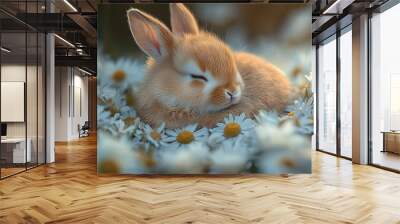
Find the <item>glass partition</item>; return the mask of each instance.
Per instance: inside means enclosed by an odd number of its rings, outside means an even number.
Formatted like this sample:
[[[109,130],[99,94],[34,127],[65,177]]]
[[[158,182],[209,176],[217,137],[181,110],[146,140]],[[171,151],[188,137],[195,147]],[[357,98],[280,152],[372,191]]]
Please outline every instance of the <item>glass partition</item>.
[[[38,94],[37,96],[38,87],[37,89],[38,63],[38,57],[37,55],[38,51],[37,47],[38,43],[38,36],[36,32],[27,32],[27,53],[28,51],[27,60],[27,96],[26,100],[27,120],[27,149],[30,153],[31,158],[27,165],[28,168],[32,167],[37,165],[37,150],[38,146],[37,142],[37,126],[37,115],[38,117],[37,109],[38,101],[37,103]]]
[[[351,26],[345,29],[340,37],[340,145],[340,155],[349,158],[353,157],[352,156],[352,32]]]
[[[336,37],[333,37],[325,43],[319,45],[318,52],[318,121],[318,149],[327,152],[336,154],[336,75]]]
[[[0,179],[4,178],[37,166],[41,164],[45,163],[45,62],[46,55],[45,48],[45,35],[34,28],[17,20],[10,14],[5,14],[0,11],[0,45],[1,49],[0,66],[0,88],[1,92],[0,103],[1,138],[0,151]],[[20,1],[18,4],[18,13],[24,12],[35,13],[44,9],[38,5],[43,5],[43,1]],[[9,6],[1,1],[0,6]]]
[[[370,120],[371,122],[370,129],[372,144],[371,155],[371,160],[372,164],[395,170],[400,171],[400,102],[399,98],[400,94],[400,64],[398,59],[398,55],[400,51],[400,34],[397,29],[400,18],[400,3],[384,12],[373,16],[371,20],[372,47],[371,52],[372,61],[371,64],[372,69],[371,76]]]
[[[26,170],[26,162],[31,162],[31,151],[26,149],[27,146],[26,141],[26,107],[25,103],[26,95],[26,80],[27,68],[26,63],[27,59],[26,42],[26,32],[16,32],[14,33],[2,33],[1,38],[1,45],[4,50],[5,47],[8,51],[2,50],[1,65],[1,104],[0,108],[1,112],[2,136],[1,143],[1,155],[2,163],[1,169],[2,178]]]

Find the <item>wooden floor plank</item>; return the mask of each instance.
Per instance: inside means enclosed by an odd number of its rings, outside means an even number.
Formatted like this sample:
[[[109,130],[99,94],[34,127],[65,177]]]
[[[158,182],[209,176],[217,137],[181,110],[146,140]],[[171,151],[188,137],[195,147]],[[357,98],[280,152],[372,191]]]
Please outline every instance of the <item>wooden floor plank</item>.
[[[318,152],[313,152],[313,174],[303,174],[286,177],[259,175],[244,175],[209,177],[205,176],[96,176],[96,140],[94,136],[65,144],[56,144],[56,163],[40,167],[0,181],[0,223],[386,223],[400,223],[400,175],[368,166],[355,165],[348,161]]]

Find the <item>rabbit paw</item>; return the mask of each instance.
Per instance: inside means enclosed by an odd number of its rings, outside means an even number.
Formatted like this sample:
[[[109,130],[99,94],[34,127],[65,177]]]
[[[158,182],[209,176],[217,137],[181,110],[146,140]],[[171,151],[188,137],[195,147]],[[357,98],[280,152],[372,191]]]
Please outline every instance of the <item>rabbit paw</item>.
[[[169,115],[171,119],[178,120],[187,120],[193,117],[192,111],[191,110],[183,109],[177,109],[169,112]]]

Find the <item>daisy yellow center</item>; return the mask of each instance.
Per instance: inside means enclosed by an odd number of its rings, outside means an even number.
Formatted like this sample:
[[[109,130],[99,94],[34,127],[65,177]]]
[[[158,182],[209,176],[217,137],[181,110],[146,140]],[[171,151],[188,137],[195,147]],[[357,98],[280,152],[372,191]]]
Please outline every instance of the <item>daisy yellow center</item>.
[[[297,165],[295,161],[289,158],[282,158],[280,162],[282,166],[289,168],[295,168]]]
[[[139,157],[146,167],[154,167],[156,165],[156,161],[154,159],[154,153],[152,151],[146,152],[142,150],[142,151],[139,152]]]
[[[176,139],[179,143],[184,144],[188,144],[192,142],[195,138],[192,132],[184,130],[185,131],[180,132],[177,136]]]
[[[114,80],[116,82],[120,82],[124,80],[126,76],[125,72],[122,70],[118,70],[114,72],[112,76],[112,80]]]
[[[115,161],[111,160],[105,160],[100,163],[100,172],[105,173],[119,173],[120,168],[119,167],[119,166]]]
[[[301,67],[297,67],[293,69],[292,73],[294,77],[296,77],[300,75],[302,71],[302,68]]]
[[[110,111],[112,115],[114,115],[119,112],[119,109],[114,105],[113,105],[109,108],[109,112]]]
[[[241,128],[239,124],[234,122],[230,123],[229,123],[225,125],[224,130],[224,136],[228,138],[230,138],[235,137],[239,135],[241,131]]]
[[[294,124],[299,127],[301,126],[300,121],[297,117],[293,117]]]
[[[125,124],[128,125],[133,125],[135,121],[135,118],[133,117],[128,117],[124,119]]]
[[[154,130],[150,133],[150,135],[155,141],[159,141],[161,138],[161,134],[158,132]]]

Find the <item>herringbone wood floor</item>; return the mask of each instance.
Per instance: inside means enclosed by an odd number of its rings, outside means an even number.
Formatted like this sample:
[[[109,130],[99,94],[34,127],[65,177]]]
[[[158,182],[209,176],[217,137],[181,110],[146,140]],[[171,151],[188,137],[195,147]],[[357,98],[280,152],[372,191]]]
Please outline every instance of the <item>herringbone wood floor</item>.
[[[0,181],[0,223],[158,223],[375,223],[400,223],[400,175],[375,168],[366,166],[353,165],[348,161],[317,152],[313,153],[313,175],[294,175],[287,178],[283,177],[258,175],[246,176],[222,176],[217,177],[199,176],[174,177],[174,176],[108,176],[99,177],[96,173],[96,139],[92,137],[67,144],[58,144],[56,152],[57,163],[40,167],[7,179]]]

